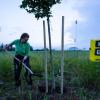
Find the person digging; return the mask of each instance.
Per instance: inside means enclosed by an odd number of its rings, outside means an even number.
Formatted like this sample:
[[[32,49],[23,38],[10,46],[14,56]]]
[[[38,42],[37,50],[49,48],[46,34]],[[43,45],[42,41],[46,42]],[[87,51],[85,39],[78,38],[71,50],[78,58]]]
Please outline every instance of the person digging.
[[[24,65],[28,67],[29,70],[30,68],[31,70],[31,67],[29,63],[29,58],[30,44],[28,42],[29,38],[29,34],[27,33],[23,33],[20,37],[20,39],[17,39],[13,41],[5,47],[8,48],[14,45],[15,45],[15,56],[13,60],[14,66],[14,73],[15,81],[15,85],[17,88],[21,86],[21,81],[20,76],[22,68],[22,64],[26,64]],[[25,75],[24,73],[25,79],[27,83],[30,88],[32,87],[32,74],[27,70],[27,68],[25,68],[26,70]]]

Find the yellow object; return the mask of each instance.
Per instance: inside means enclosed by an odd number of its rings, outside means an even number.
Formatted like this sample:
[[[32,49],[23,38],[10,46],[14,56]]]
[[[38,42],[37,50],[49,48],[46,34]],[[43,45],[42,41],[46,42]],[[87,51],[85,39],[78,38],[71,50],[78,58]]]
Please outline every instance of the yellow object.
[[[96,62],[100,62],[100,40],[91,40],[90,43],[90,60]]]

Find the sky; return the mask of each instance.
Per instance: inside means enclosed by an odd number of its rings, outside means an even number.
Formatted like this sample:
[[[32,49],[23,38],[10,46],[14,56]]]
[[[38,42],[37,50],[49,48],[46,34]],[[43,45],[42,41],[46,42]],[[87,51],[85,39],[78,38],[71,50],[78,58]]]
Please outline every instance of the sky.
[[[51,38],[52,48],[55,49],[61,49],[61,38],[62,16],[64,16],[64,49],[66,49],[70,47],[76,46],[81,49],[88,49],[90,45],[90,40],[93,39],[100,39],[100,27],[99,29],[100,24],[99,20],[100,16],[100,1],[98,0],[62,0],[61,3],[61,4],[54,5],[51,10],[52,12],[53,17],[50,18],[51,32]],[[22,0],[0,0],[0,43],[8,44],[14,40],[20,38],[21,34],[25,32],[29,33],[30,37],[29,42],[32,47],[33,45],[33,48],[42,48],[44,47],[43,32],[43,20],[45,20],[46,26],[46,40],[47,48],[49,44],[48,42],[48,38],[47,23],[45,18],[37,20],[34,16],[34,14],[30,14],[25,11],[24,9],[20,9],[20,5]],[[77,25],[75,22],[77,19]]]

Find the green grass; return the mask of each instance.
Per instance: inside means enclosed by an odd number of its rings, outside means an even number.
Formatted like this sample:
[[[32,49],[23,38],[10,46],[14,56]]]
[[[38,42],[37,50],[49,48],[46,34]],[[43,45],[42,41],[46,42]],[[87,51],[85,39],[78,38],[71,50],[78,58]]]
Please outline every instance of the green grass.
[[[99,92],[98,92],[100,89],[100,63],[92,62],[89,59],[89,52],[87,51],[65,51],[64,54],[64,85],[71,87],[72,87],[72,95],[77,96],[81,99],[78,100],[94,100],[99,97]],[[14,82],[13,75],[13,59],[9,54],[5,53],[0,53],[0,80],[3,80],[4,82],[8,82],[8,87],[9,85],[9,83]],[[44,73],[44,52],[42,51],[34,51],[30,53],[30,64],[32,68],[32,71],[38,73]],[[56,76],[60,76],[61,58],[61,52],[59,51],[53,51],[53,65],[55,69],[55,74]],[[48,72],[51,73],[52,69],[53,68],[49,66],[49,51],[48,54]],[[60,85],[60,79],[57,79],[56,77],[56,85]],[[70,95],[68,99],[69,100],[72,98],[71,95]],[[4,91],[3,91],[2,95],[6,92]],[[52,79],[52,78],[49,74],[50,79]],[[2,87],[2,89],[4,88],[6,87]],[[10,53],[14,54],[11,52],[10,52]]]

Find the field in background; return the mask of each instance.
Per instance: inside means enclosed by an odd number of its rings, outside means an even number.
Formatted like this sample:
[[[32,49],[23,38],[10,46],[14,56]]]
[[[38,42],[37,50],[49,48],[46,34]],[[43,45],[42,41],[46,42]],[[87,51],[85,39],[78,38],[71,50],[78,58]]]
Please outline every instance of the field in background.
[[[100,63],[92,62],[89,59],[89,51],[65,51],[64,54],[64,87],[68,87],[68,88],[70,92],[71,93],[65,94],[68,95],[67,98],[69,100],[98,100],[96,99],[100,97],[100,95],[98,91],[100,90]],[[13,94],[14,95],[15,95],[11,89],[13,90],[12,87],[13,84],[14,86],[13,69],[13,60],[12,56],[9,55],[10,53],[13,54],[12,52],[7,53],[3,52],[5,53],[0,52],[0,82],[4,84],[0,84],[0,95],[1,97],[5,96],[5,97]],[[33,72],[36,73],[43,74],[44,72],[44,52],[42,51],[34,51],[30,53],[30,62],[32,69]],[[55,85],[60,87],[60,75],[61,57],[61,52],[59,51],[53,51],[53,64],[55,68],[56,83],[57,84]],[[49,52],[48,55],[48,66],[49,80],[52,80],[51,74],[52,70],[50,66],[49,65]],[[33,77],[33,83],[34,81],[36,86],[36,80],[44,80],[44,78],[39,78]],[[79,98],[77,99],[70,99],[73,98]],[[48,99],[47,99],[45,100],[50,100]],[[60,94],[59,92],[58,94]]]

